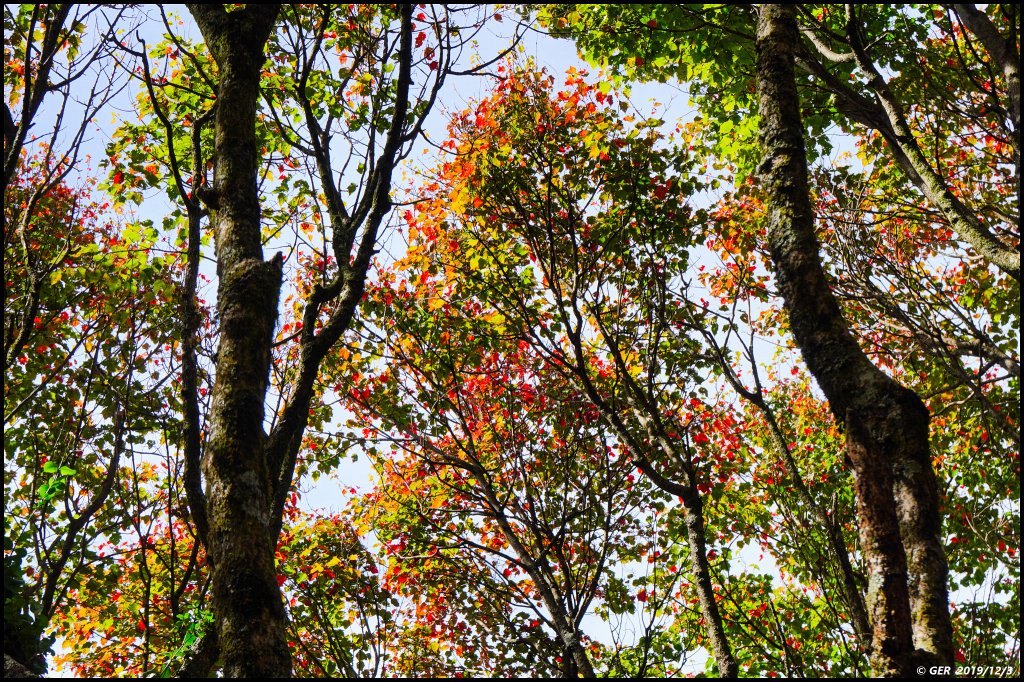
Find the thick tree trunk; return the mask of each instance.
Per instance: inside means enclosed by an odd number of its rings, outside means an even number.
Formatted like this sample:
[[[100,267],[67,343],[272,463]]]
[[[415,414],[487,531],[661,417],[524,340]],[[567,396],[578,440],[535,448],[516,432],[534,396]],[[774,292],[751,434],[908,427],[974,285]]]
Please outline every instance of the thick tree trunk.
[[[809,368],[828,399],[834,415],[846,425],[847,449],[854,470],[862,544],[869,575],[868,607],[873,631],[871,665],[876,675],[908,675],[922,662],[950,664],[953,656],[951,624],[948,609],[947,578],[948,568],[941,542],[937,487],[929,451],[927,410],[916,395],[877,369],[857,345],[832,293],[821,264],[808,183],[807,164],[793,64],[798,35],[793,6],[767,4],[760,9],[757,40],[757,82],[765,159],[762,169],[770,206],[768,239],[777,278],[794,335]]]
[[[13,658],[5,652],[4,678],[21,678],[25,679],[32,678],[38,678],[39,676],[35,674],[24,665]]]
[[[228,13],[219,5],[189,5],[218,67],[219,78],[215,124],[215,171],[213,191],[207,198],[215,232],[219,283],[217,304],[221,327],[208,435],[202,462],[208,488],[208,555],[212,568],[212,602],[226,677],[289,677],[292,659],[287,645],[285,608],[276,578],[274,555],[276,540],[271,521],[271,477],[265,455],[264,404],[270,365],[270,352],[281,283],[281,257],[263,261],[260,207],[257,190],[258,157],[255,133],[256,115],[265,45],[276,18],[278,6],[250,6]]]

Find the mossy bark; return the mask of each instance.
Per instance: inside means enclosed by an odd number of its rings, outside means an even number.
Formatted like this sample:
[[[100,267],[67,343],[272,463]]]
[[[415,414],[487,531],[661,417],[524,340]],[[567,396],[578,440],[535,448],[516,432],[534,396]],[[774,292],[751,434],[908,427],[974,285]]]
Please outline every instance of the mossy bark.
[[[688,547],[701,611],[708,621],[705,625],[705,633],[709,640],[709,647],[718,667],[718,673],[721,678],[739,678],[739,666],[732,651],[714,588],[707,546],[707,530],[703,510],[703,500],[695,485],[688,488],[685,494],[681,496],[685,507],[684,522]]]
[[[875,367],[856,342],[833,294],[821,263],[809,190],[807,165],[794,70],[794,55],[799,39],[793,6],[764,4],[759,11],[757,43],[757,83],[765,160],[761,171],[769,199],[768,241],[776,276],[789,316],[791,328],[806,362],[840,423],[846,424],[847,450],[853,469],[863,552],[869,575],[868,608],[873,631],[871,661],[875,675],[909,675],[921,662],[952,663],[952,632],[948,609],[947,579],[948,567],[940,539],[941,525],[936,480],[929,453],[929,413],[918,396]]]
[[[265,453],[264,402],[269,381],[270,353],[282,276],[280,254],[270,261],[263,261],[260,206],[257,189],[258,158],[255,131],[264,49],[278,13],[278,6],[250,6],[227,13],[221,5],[189,5],[216,63],[219,76],[215,125],[214,185],[208,199],[216,242],[220,331],[217,367],[202,466],[207,485],[209,525],[206,551],[212,568],[212,601],[225,677],[290,677],[291,659],[286,637],[286,616],[275,568],[276,525],[270,521],[272,478]]]

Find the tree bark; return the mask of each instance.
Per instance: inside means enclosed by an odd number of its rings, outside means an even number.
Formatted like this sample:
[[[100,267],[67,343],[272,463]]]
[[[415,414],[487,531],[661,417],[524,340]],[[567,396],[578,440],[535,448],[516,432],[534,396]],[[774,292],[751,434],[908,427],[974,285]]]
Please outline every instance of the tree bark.
[[[17,678],[21,679],[38,678],[39,676],[35,674],[24,665],[13,658],[5,652],[4,671],[4,678]]]
[[[775,273],[794,335],[805,360],[840,423],[846,424],[847,450],[854,473],[862,544],[869,575],[868,608],[873,631],[871,662],[875,675],[910,675],[921,662],[952,664],[953,650],[947,588],[948,567],[940,538],[941,524],[936,480],[931,461],[928,437],[929,413],[917,395],[877,369],[858,346],[831,290],[821,263],[810,196],[802,125],[794,74],[794,57],[799,37],[793,6],[764,5],[758,18],[756,75],[765,158],[761,170],[769,199],[768,241]]]
[[[1020,92],[1020,59],[1016,45],[1011,36],[1005,36],[1001,34],[988,16],[973,4],[953,4],[952,6],[961,21],[974,35],[978,37],[1005,79],[1010,102],[1010,113],[1014,131],[1018,133],[1016,153],[1019,157],[1019,138],[1021,113]]]
[[[706,541],[707,533],[703,511],[703,500],[695,486],[689,486],[682,497],[685,509],[684,520],[688,548],[695,578],[701,611],[710,622],[706,624],[705,633],[710,641],[709,647],[718,665],[720,678],[739,678],[739,667],[731,648],[715,593]]]
[[[208,554],[212,568],[212,598],[225,677],[290,677],[291,659],[286,637],[286,616],[282,596],[276,580],[275,553],[276,537],[271,520],[271,476],[265,454],[264,401],[269,382],[272,340],[282,276],[280,253],[270,261],[263,261],[260,206],[257,188],[258,158],[255,129],[264,51],[280,7],[249,5],[229,13],[220,5],[188,5],[219,68],[215,132],[215,169],[212,193],[207,197],[215,236],[219,282],[217,307],[221,326],[208,435],[202,465],[208,488]]]
[[[860,22],[854,17],[852,5],[847,5],[848,19],[845,38],[853,51],[845,55],[827,54],[822,46],[814,43],[814,50],[795,47],[802,67],[835,95],[838,110],[852,120],[878,132],[885,140],[894,160],[906,176],[945,217],[961,238],[968,242],[980,255],[1016,280],[1020,280],[1020,247],[1007,243],[997,236],[962,199],[957,197],[934,167],[913,132],[907,119],[906,108],[899,100],[868,53]],[[982,40],[1007,79],[1011,100],[1009,116],[1015,121],[1014,130],[1019,130],[1019,74],[1014,51],[1009,51],[1005,42]],[[854,61],[868,80],[871,96],[857,91],[848,82],[829,71],[818,57],[828,60],[848,59]],[[973,15],[966,9],[957,9],[964,12],[972,26],[989,38],[993,38],[985,23],[988,18],[975,10]],[[1015,164],[1019,166],[1019,145],[1014,150]],[[973,7],[958,4],[957,8]]]
[[[929,161],[910,128],[904,108],[870,57],[863,40],[861,23],[856,18],[853,5],[847,4],[847,21],[846,34],[858,66],[868,78],[868,83],[876,98],[876,106],[880,111],[885,123],[878,128],[894,150],[899,150],[894,156],[907,175],[930,201],[944,214],[951,224],[982,256],[1015,279],[1020,280],[1020,249],[1004,243],[957,197]]]

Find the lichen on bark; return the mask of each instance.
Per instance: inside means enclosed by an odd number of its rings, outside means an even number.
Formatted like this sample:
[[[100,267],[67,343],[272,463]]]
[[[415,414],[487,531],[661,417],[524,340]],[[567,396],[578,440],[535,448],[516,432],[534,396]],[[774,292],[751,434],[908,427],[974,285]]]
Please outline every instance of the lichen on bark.
[[[827,398],[839,423],[846,425],[847,451],[854,470],[862,548],[869,575],[868,607],[873,629],[871,664],[876,675],[909,675],[922,662],[951,665],[953,656],[947,585],[948,568],[939,533],[941,526],[936,480],[928,446],[929,413],[918,396],[873,366],[852,335],[822,267],[815,229],[793,59],[800,39],[792,5],[764,5],[759,8],[756,69],[764,159],[760,170],[769,198],[768,242],[775,274],[795,338],[808,367]]]
[[[189,5],[191,11],[218,66],[217,108],[215,118],[215,170],[212,194],[216,209],[212,214],[219,281],[217,303],[220,326],[216,373],[202,466],[208,489],[208,523],[207,552],[212,574],[211,598],[225,677],[290,677],[291,657],[286,636],[286,614],[275,568],[276,525],[271,518],[273,479],[267,462],[264,401],[269,382],[271,349],[282,276],[280,254],[268,262],[263,260],[260,204],[257,188],[258,157],[255,130],[265,46],[277,17],[279,5],[249,5],[229,13],[220,5]]]

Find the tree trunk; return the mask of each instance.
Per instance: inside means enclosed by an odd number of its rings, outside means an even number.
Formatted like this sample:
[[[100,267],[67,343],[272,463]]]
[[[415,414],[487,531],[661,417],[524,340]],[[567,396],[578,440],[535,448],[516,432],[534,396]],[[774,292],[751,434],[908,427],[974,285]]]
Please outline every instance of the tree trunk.
[[[208,435],[202,465],[208,488],[208,555],[212,568],[212,598],[225,677],[289,677],[292,663],[287,643],[285,609],[277,581],[274,556],[276,539],[271,521],[271,477],[265,454],[264,402],[269,380],[270,353],[282,276],[280,253],[269,262],[263,261],[260,206],[257,189],[258,157],[255,130],[264,49],[278,13],[278,6],[249,5],[228,14],[221,5],[189,5],[219,69],[215,128],[215,172],[212,192],[207,198],[215,235],[219,281],[217,305],[221,326]]]
[[[877,369],[859,347],[832,293],[820,260],[809,190],[806,155],[793,64],[798,35],[793,6],[767,4],[760,9],[757,37],[757,84],[765,158],[762,171],[770,208],[768,238],[775,273],[796,341],[839,422],[846,424],[847,450],[854,471],[861,539],[869,576],[868,608],[873,631],[871,661],[875,675],[910,675],[921,662],[953,663],[952,629],[948,609],[947,564],[941,542],[937,486],[928,444],[929,413],[917,395]]]
[[[724,622],[718,606],[712,578],[706,540],[707,532],[703,512],[703,501],[694,484],[688,488],[686,494],[682,496],[685,508],[684,519],[688,547],[697,587],[697,592],[701,610],[707,620],[705,632],[710,641],[709,647],[718,665],[720,678],[739,678],[739,667],[731,648],[724,626]]]

